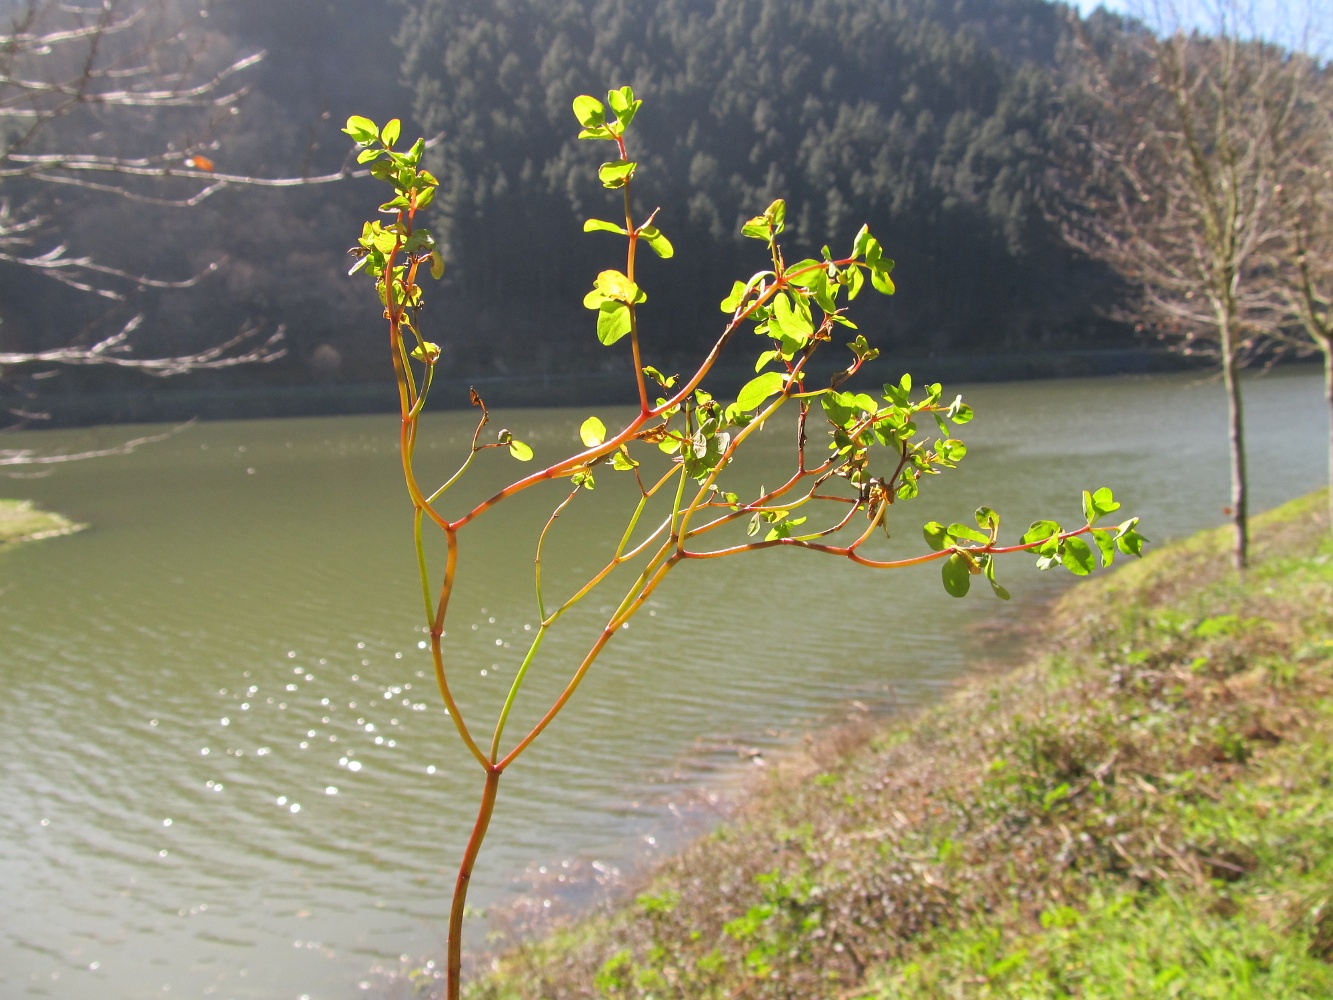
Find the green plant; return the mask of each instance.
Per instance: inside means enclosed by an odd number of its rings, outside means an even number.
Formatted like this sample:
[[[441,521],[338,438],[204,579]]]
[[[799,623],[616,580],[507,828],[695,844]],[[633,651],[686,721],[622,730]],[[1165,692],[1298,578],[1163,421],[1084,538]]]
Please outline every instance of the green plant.
[[[399,153],[400,124],[352,117],[345,130],[363,149],[358,158],[395,193],[379,210],[393,220],[367,222],[352,255],[375,281],[384,310],[401,407],[400,443],[404,476],[413,505],[416,548],[436,681],[460,738],[485,775],[479,813],[459,868],[450,920],[447,974],[450,1000],[459,996],[462,925],[467,887],[496,802],[500,778],[563,709],[604,647],[676,566],[685,561],[724,558],[782,546],[839,556],[866,567],[889,570],[938,560],[947,593],[962,598],[975,576],[984,576],[999,597],[1009,596],[996,580],[994,558],[1003,553],[1034,551],[1041,569],[1059,564],[1082,576],[1121,552],[1139,554],[1143,543],[1133,518],[1113,527],[1094,524],[1120,507],[1107,488],[1083,494],[1084,525],[1068,531],[1052,520],[1036,521],[1015,545],[998,544],[1000,516],[987,506],[976,510],[976,525],[927,523],[927,553],[896,560],[874,559],[860,550],[886,524],[891,506],[917,496],[921,478],[952,468],[967,452],[950,428],[973,418],[960,396],[946,403],[941,385],[929,385],[915,399],[910,375],[885,386],[880,397],[841,388],[878,354],[844,313],[865,286],[892,295],[892,262],[864,226],[844,258],[824,247],[821,257],[787,264],[779,241],[787,209],[780,199],[744,225],[743,234],[766,245],[769,266],[744,281],[736,281],[720,306],[727,320],[715,344],[692,375],[678,380],[643,362],[639,316],[648,294],[636,283],[636,256],[643,244],[664,259],[675,253],[652,213],[637,220],[631,194],[637,164],[630,159],[624,135],[642,105],[628,86],[609,92],[607,104],[585,95],[572,102],[582,138],[614,143],[616,155],[597,172],[605,188],[622,194],[624,223],[591,219],[583,230],[620,235],[627,243],[624,270],[602,270],[583,302],[596,316],[596,335],[607,346],[628,342],[637,378],[638,411],[624,427],[611,431],[594,415],[581,426],[583,449],[543,467],[451,518],[436,506],[482,451],[503,448],[522,463],[534,459],[532,449],[505,430],[483,444],[489,413],[475,390],[470,400],[481,412],[470,448],[454,475],[429,494],[418,482],[412,456],[441,349],[421,334],[422,267],[438,278],[445,265],[433,238],[416,220],[433,199],[438,182],[421,164],[423,141]],[[563,481],[566,488],[536,539],[536,595],[540,623],[496,719],[488,747],[479,742],[452,693],[441,640],[456,576],[459,535],[468,525],[522,491]],[[558,604],[549,603],[542,587],[542,551],[557,518],[607,468],[635,478],[640,491],[612,559],[579,589]],[[546,635],[565,614],[623,566],[637,567],[638,573],[564,689],[534,726],[506,751],[502,736],[516,698]],[[788,404],[795,405],[794,468],[786,480],[750,499],[724,489],[719,480],[745,441]],[[726,347],[747,322],[765,339],[752,380],[726,405],[701,386]],[[850,362],[825,385],[814,387],[806,369],[815,352],[832,341],[840,326],[851,330]],[[444,534],[447,555],[436,593],[422,535],[427,520]],[[830,441],[823,454],[810,455],[811,420],[822,416]],[[744,529],[739,538],[709,543],[726,529]],[[934,442],[923,435],[922,424],[939,429]],[[855,537],[844,545],[833,541],[844,530]],[[820,525],[809,520],[830,509]]]

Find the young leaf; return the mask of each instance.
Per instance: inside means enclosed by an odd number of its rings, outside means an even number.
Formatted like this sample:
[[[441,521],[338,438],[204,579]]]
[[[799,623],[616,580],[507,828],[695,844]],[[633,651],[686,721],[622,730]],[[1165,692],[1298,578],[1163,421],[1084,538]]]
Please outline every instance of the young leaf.
[[[943,524],[932,520],[923,526],[923,533],[926,541],[932,550],[941,551],[950,544],[947,530]]]
[[[602,220],[594,219],[589,219],[584,222],[583,227],[583,232],[588,233],[598,231],[603,231],[615,233],[621,235],[628,235],[628,232],[622,227],[614,223]]]
[[[666,389],[671,389],[677,383],[678,375],[666,376],[653,366],[644,366],[643,371],[645,375]]]
[[[605,121],[605,109],[603,104],[595,98],[587,95],[582,95],[575,98],[572,105],[575,117],[585,129],[592,129],[604,125]]]
[[[892,267],[893,261],[881,261],[889,266],[885,267],[876,267],[872,269],[871,276],[872,285],[884,295],[894,295],[896,287],[889,274]]]
[[[580,437],[585,447],[590,448],[596,447],[605,441],[606,435],[606,428],[602,421],[595,416],[591,416],[582,423],[579,431]]]
[[[1114,537],[1110,532],[1098,530],[1091,533],[1100,553],[1102,566],[1107,567],[1112,565],[1115,554],[1115,542]]]
[[[401,121],[395,118],[389,121],[384,127],[380,135],[381,141],[385,147],[392,147],[397,141],[401,132]]]
[[[646,294],[623,273],[616,270],[604,270],[598,274],[595,284],[596,289],[602,294],[605,299],[626,304],[637,304],[646,301]]]
[[[344,132],[348,134],[358,143],[363,145],[376,142],[379,136],[379,130],[373,121],[365,117],[353,115],[348,118]]]
[[[739,281],[734,281],[732,289],[726,298],[720,304],[721,311],[725,313],[734,313],[744,299],[746,291],[746,285]]]
[[[970,588],[971,573],[969,564],[965,557],[957,553],[953,553],[942,565],[941,572],[944,587],[947,593],[956,598],[961,598],[967,595]]]
[[[631,471],[639,465],[637,461],[630,457],[627,448],[623,445],[612,455],[612,466],[615,471]]]
[[[1116,538],[1116,545],[1123,554],[1141,557],[1143,544],[1148,540],[1134,530],[1132,525],[1138,522],[1136,517],[1125,523],[1132,526],[1128,527],[1121,525],[1122,529]]]
[[[772,234],[770,221],[763,216],[757,216],[748,220],[742,227],[742,235],[751,238],[768,241]]]
[[[622,127],[628,127],[636,114],[643,101],[634,100],[632,88],[627,85],[617,90],[608,92],[608,103]]]
[[[525,462],[530,461],[533,457],[533,451],[528,445],[515,439],[511,439],[508,444],[509,450],[511,454],[515,459]]]
[[[986,506],[982,506],[977,509],[975,513],[975,517],[979,528],[985,531],[993,533],[998,530],[1000,522],[1000,516],[992,509]]]
[[[1021,538],[1019,543],[1026,544],[1047,540],[1059,534],[1061,530],[1060,524],[1050,520],[1040,520],[1034,522]]]
[[[852,254],[853,258],[860,259],[864,254],[872,238],[867,225],[863,225],[855,236]]]
[[[990,540],[988,535],[960,523],[953,523],[947,529],[948,535],[955,540],[967,540],[986,545]]]
[[[1061,555],[1061,563],[1072,573],[1079,576],[1088,575],[1095,567],[1095,558],[1089,546],[1080,538],[1067,538],[1064,543]]]
[[[429,342],[425,342],[412,350],[411,357],[415,359],[432,365],[437,359],[440,353],[440,348],[436,344]]]
[[[597,336],[602,345],[611,346],[631,331],[631,318],[629,309],[623,302],[603,300],[598,309]]]
[[[736,402],[739,409],[747,411],[757,409],[770,397],[776,393],[781,392],[785,384],[785,378],[780,372],[770,371],[762,374],[751,380],[740,390]]]
[[[651,249],[661,258],[665,259],[673,257],[674,248],[668,239],[656,227],[648,226],[639,230],[640,237],[646,241]]]
[[[995,595],[1003,600],[1010,600],[1010,593],[1002,586],[998,584],[995,575],[995,561],[994,556],[987,556],[983,557],[983,571],[986,578],[990,584]]]
[[[602,164],[598,171],[598,176],[606,189],[617,189],[625,186],[633,176],[637,163],[633,161],[621,160],[614,160]]]
[[[794,307],[790,298],[787,294],[779,292],[773,299],[773,318],[781,332],[788,337],[803,344],[814,331],[814,326],[805,311]]]

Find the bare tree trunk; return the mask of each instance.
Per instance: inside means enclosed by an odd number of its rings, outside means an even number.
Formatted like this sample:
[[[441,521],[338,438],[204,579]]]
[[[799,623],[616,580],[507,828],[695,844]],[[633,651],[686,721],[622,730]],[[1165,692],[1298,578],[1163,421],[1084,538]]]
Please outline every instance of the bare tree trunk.
[[[1232,341],[1234,334],[1228,322],[1221,323],[1221,353],[1223,380],[1227,396],[1231,486],[1231,514],[1235,532],[1233,551],[1233,564],[1239,572],[1246,568],[1248,556],[1248,503],[1242,403],[1235,346]]]
[[[1329,422],[1328,473],[1328,531],[1333,534],[1333,343],[1324,350],[1324,374],[1325,396],[1328,409]]]

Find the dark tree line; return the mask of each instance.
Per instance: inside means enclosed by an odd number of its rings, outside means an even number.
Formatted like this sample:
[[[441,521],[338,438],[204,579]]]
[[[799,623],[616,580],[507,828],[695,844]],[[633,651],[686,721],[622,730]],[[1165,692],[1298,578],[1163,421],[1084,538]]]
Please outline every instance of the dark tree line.
[[[579,234],[582,219],[615,209],[588,169],[600,151],[574,139],[569,98],[627,82],[648,99],[637,129],[638,188],[643,208],[662,206],[661,225],[678,246],[677,257],[645,274],[651,305],[648,343],[665,354],[693,352],[712,335],[723,290],[699,284],[700,276],[720,269],[742,278],[763,265],[739,225],[778,195],[788,199],[792,253],[816,253],[823,243],[847,243],[864,219],[897,260],[901,295],[862,319],[881,345],[910,352],[996,350],[1042,346],[1090,346],[1122,332],[1098,319],[1116,288],[1105,271],[1070,254],[1042,216],[1040,188],[1059,119],[1059,93],[1052,73],[1063,49],[1067,9],[1035,0],[938,4],[925,0],[670,0],[652,4],[615,0],[429,0],[410,9],[402,35],[417,117],[428,131],[445,134],[435,157],[443,185],[437,203],[463,326],[488,331],[485,340],[458,343],[468,364],[559,365],[587,344],[579,300],[592,275],[609,261],[609,245]]]
[[[739,239],[740,222],[781,195],[789,204],[789,252],[804,255],[824,243],[845,244],[866,220],[896,259],[900,295],[863,311],[863,329],[879,346],[911,353],[1021,350],[1127,343],[1126,328],[1103,318],[1121,291],[1106,269],[1069,252],[1043,214],[1042,189],[1053,147],[1062,132],[1061,65],[1074,56],[1068,8],[1039,0],[661,0],[363,0],[201,0],[200,56],[218,61],[265,49],[238,114],[209,124],[207,152],[221,170],[271,176],[336,171],[349,146],[338,130],[349,113],[405,118],[405,128],[443,137],[431,154],[443,183],[436,205],[449,263],[439,329],[451,369],[463,375],[573,368],[599,355],[581,297],[611,252],[611,241],[580,232],[585,217],[613,217],[615,208],[587,168],[600,152],[574,140],[571,98],[630,82],[648,101],[639,123],[637,192],[678,247],[675,259],[645,263],[649,349],[661,363],[693,352],[715,332],[724,289],[700,282],[717,268],[743,278],[763,265],[753,242]],[[190,289],[142,289],[127,304],[75,299],[39,275],[6,273],[0,299],[0,348],[35,350],[88,336],[121,313],[146,315],[136,337],[145,349],[184,353],[248,324],[286,325],[289,355],[275,364],[206,376],[236,384],[380,379],[374,311],[344,278],[348,225],[372,194],[364,181],[306,190],[224,192],[193,209],[159,208],[84,192],[7,184],[0,198],[39,200],[72,248],[137,272],[185,277],[218,260],[223,266]],[[175,135],[172,121],[146,117],[108,139],[86,115],[53,127],[50,141],[84,138],[154,152],[200,135]],[[62,374],[64,386],[106,384],[106,373]]]

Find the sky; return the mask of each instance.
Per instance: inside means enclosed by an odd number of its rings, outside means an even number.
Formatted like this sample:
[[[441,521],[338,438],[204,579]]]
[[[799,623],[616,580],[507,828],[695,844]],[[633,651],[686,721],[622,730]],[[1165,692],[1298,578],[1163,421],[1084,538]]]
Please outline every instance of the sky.
[[[1257,25],[1257,34],[1290,45],[1304,36],[1311,36],[1313,50],[1328,58],[1333,56],[1333,0],[1208,0],[1065,0],[1072,3],[1085,16],[1101,5],[1112,11],[1140,16],[1152,26],[1157,19],[1153,11],[1161,10],[1180,17],[1185,25],[1207,29],[1216,23],[1214,14],[1220,6],[1252,12],[1244,21]],[[1242,35],[1251,33],[1242,28]]]

